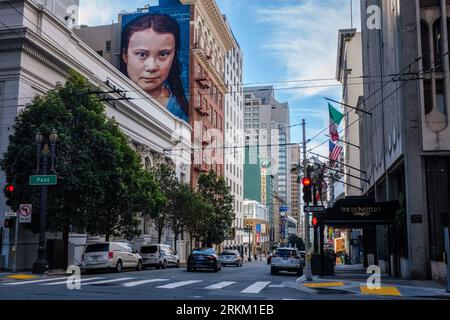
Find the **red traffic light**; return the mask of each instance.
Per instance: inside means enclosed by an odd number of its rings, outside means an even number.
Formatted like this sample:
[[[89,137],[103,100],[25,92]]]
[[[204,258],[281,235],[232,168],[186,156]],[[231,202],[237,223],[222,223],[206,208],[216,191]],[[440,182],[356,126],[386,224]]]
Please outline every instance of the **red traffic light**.
[[[15,189],[14,185],[10,184],[8,185],[7,185],[5,189],[7,191],[5,192],[13,193]]]
[[[317,217],[315,216],[313,216],[312,220],[312,224],[314,227],[318,226],[319,221]]]
[[[309,178],[303,178],[302,181],[303,186],[310,186],[311,184],[311,179]]]

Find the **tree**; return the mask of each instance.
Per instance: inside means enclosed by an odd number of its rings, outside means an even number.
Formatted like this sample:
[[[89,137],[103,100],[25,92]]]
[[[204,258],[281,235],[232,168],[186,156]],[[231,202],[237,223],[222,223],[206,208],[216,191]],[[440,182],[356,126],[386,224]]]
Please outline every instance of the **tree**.
[[[166,164],[162,164],[155,168],[151,171],[155,178],[160,189],[162,193],[166,199],[165,203],[159,207],[159,210],[155,211],[152,217],[152,219],[158,234],[158,243],[161,243],[162,233],[167,224],[168,219],[169,215],[175,215],[172,211],[174,206],[173,202],[174,202],[175,195],[178,189],[179,184],[176,177],[175,172],[171,167]]]
[[[8,198],[8,202],[15,211],[21,203],[33,203],[34,212],[39,212],[40,202],[40,189],[29,185],[29,176],[36,173],[36,150],[35,137],[38,131],[46,137],[55,128],[59,137],[56,153],[56,173],[58,177],[58,185],[49,187],[47,222],[47,230],[54,232],[63,231],[64,249],[64,264],[67,264],[68,236],[70,231],[86,232],[111,234],[120,225],[125,232],[130,231],[128,227],[136,225],[138,208],[133,200],[142,196],[139,180],[142,172],[139,167],[138,157],[130,148],[125,137],[114,120],[107,119],[103,104],[93,95],[79,94],[93,89],[86,79],[73,71],[65,84],[58,84],[44,96],[36,98],[17,116],[7,150],[1,162],[1,168],[5,172],[7,181],[14,184],[17,190],[12,197]],[[30,228],[36,233],[39,229],[39,214],[34,214]]]
[[[299,237],[295,235],[290,235],[289,240],[288,238],[288,243],[289,243],[295,246],[298,250],[303,251],[305,250],[305,244],[302,238]]]
[[[227,186],[223,177],[218,177],[214,171],[211,171],[207,174],[202,174],[199,178],[198,182],[199,186],[198,191],[206,202],[212,206],[213,210],[206,218],[203,222],[207,227],[204,231],[205,242],[207,246],[211,246],[213,244],[221,244],[231,232],[232,225],[235,215],[233,208],[234,197],[231,195],[229,187]]]
[[[184,215],[183,222],[184,227],[189,234],[190,238],[191,250],[193,243],[193,237],[199,239],[200,237],[205,238],[207,233],[209,217],[213,216],[214,209],[211,204],[207,203],[199,193],[192,191],[189,196],[189,201],[187,201],[184,207],[185,209]]]

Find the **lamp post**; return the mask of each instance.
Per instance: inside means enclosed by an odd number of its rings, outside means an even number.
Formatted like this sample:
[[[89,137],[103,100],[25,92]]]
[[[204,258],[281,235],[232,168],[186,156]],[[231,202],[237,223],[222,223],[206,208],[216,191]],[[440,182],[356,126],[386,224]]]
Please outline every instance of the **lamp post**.
[[[249,262],[252,261],[251,254],[251,234],[253,230],[253,226],[251,224],[247,224],[245,228],[245,229],[249,234],[249,245],[248,243],[249,249],[249,255],[248,260]]]
[[[54,168],[56,155],[56,145],[58,138],[56,130],[52,130],[47,143],[45,137],[39,132],[36,135],[35,139],[36,143],[37,161],[37,175],[48,175],[48,161],[50,157],[50,171],[54,172]],[[48,270],[48,263],[46,255],[46,221],[47,209],[48,187],[45,185],[41,186],[40,207],[40,229],[38,253],[38,260],[33,264],[32,273],[35,274],[45,274]],[[48,142],[50,142],[50,150],[49,147]],[[44,144],[42,149],[43,142]]]

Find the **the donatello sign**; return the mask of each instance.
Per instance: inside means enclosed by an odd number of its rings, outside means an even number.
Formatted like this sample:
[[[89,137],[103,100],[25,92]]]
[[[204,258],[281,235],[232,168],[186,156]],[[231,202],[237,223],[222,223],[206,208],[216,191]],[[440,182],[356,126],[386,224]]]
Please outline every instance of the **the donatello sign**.
[[[57,183],[57,176],[55,175],[40,175],[38,176],[30,176],[29,184],[32,186],[43,186],[56,185]]]

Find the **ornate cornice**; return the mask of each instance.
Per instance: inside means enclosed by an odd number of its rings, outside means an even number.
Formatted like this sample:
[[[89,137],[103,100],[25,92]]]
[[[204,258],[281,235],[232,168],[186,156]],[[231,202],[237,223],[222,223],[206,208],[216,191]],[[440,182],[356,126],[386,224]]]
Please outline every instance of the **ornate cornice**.
[[[12,38],[0,40],[0,53],[17,52],[24,52],[53,70],[59,73],[63,74],[67,73],[68,69],[66,65],[60,63],[49,56],[48,52],[47,52],[36,46],[26,38]]]

